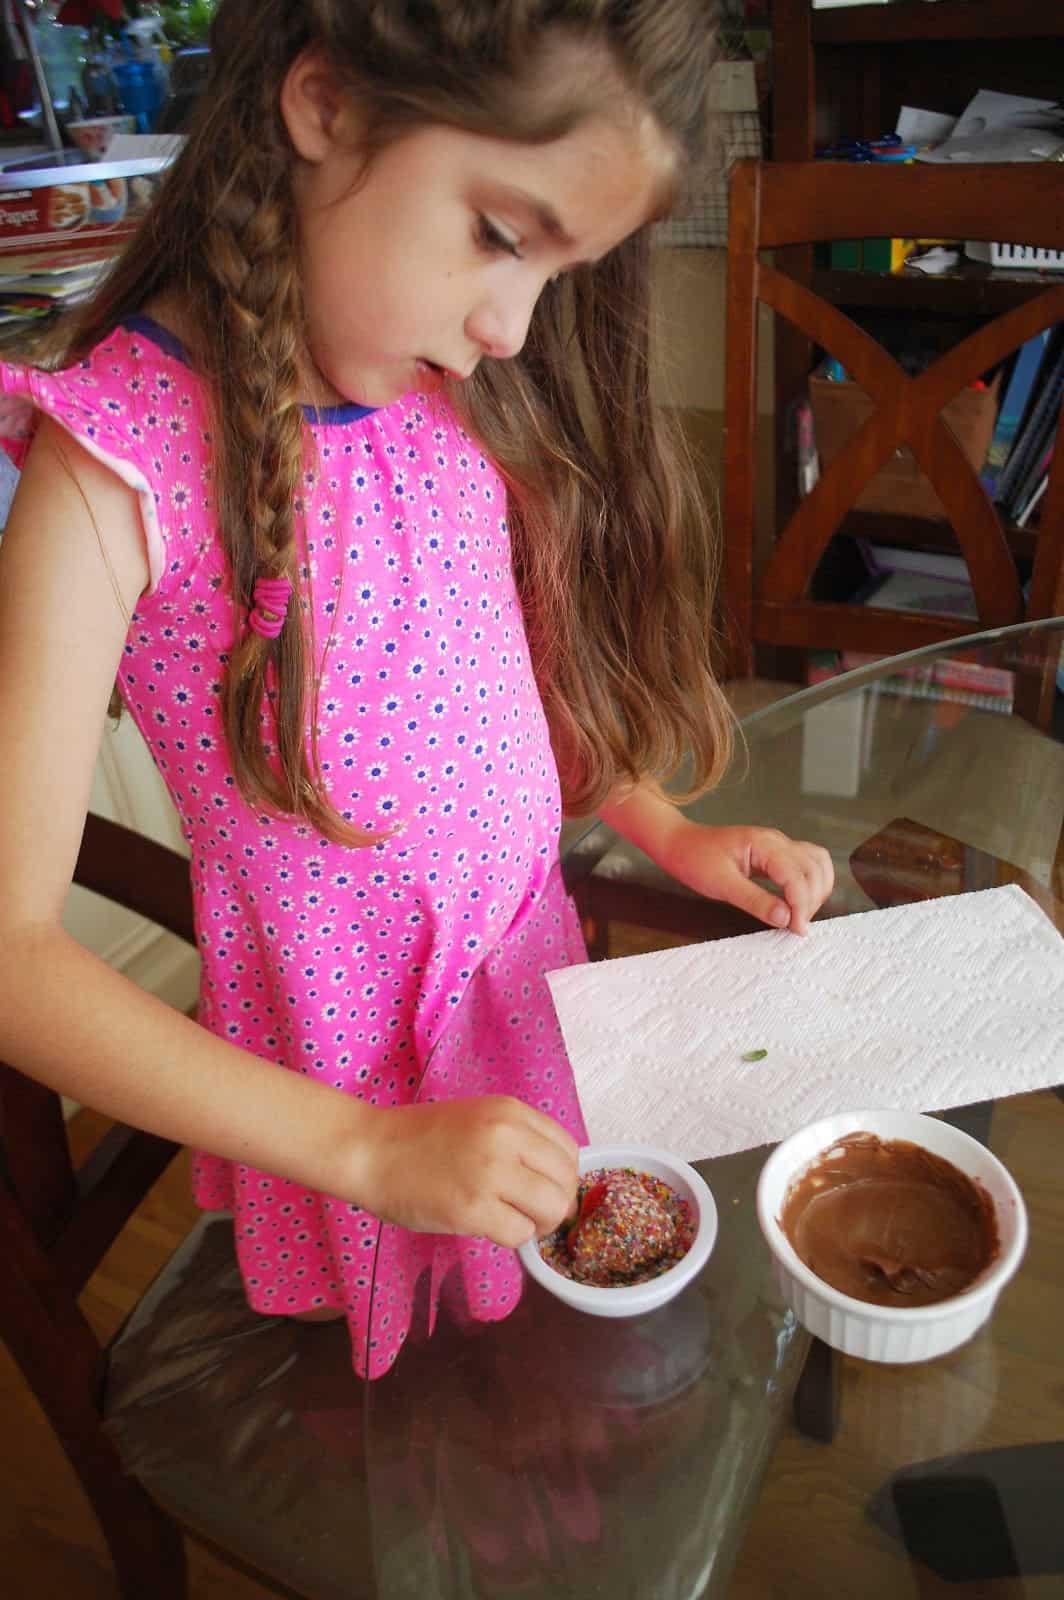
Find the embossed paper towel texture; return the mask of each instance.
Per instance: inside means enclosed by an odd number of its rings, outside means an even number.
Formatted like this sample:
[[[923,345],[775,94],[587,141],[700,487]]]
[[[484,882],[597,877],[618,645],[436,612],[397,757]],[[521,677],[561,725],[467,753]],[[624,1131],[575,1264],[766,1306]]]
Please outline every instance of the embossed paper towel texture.
[[[873,1106],[932,1111],[1064,1082],[1064,941],[1044,914],[1018,887],[1010,886],[814,923],[805,938],[777,930],[549,973],[548,977],[593,1143],[627,1139],[659,1144],[692,1160],[772,1142],[827,1114]],[[744,1062],[744,1053],[766,1050],[763,1060]]]

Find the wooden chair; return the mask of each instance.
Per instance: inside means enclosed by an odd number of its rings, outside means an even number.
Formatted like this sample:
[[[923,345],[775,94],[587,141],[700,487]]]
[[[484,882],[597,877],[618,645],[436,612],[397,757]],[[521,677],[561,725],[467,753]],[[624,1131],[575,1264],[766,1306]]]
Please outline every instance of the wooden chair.
[[[1064,420],[1057,430],[1057,448],[1036,542],[1023,530],[1006,529],[941,412],[952,398],[1038,332],[1064,320],[1064,281],[1058,280],[979,327],[916,377],[910,377],[871,335],[813,288],[763,259],[763,253],[841,239],[938,237],[1020,243],[1064,250],[1064,169],[1055,163],[943,166],[920,164],[768,163],[746,160],[736,164],[730,190],[722,524],[724,555],[722,618],[727,640],[725,678],[748,678],[754,671],[754,645],[847,649],[885,656],[975,631],[970,621],[811,599],[810,589],[820,558],[863,489],[900,446],[908,445],[937,493],[969,570],[981,627],[992,627],[1061,614],[1064,601]],[[767,306],[839,360],[877,407],[785,522],[761,572],[755,559],[753,456],[758,305]],[[1025,607],[1016,557],[1034,557],[1029,598]],[[942,283],[942,310],[949,313],[949,286]]]
[[[177,1152],[173,1144],[151,1135],[116,1127],[78,1172],[72,1167],[59,1097],[9,1067],[0,1065],[0,1332],[74,1468],[109,1545],[123,1600],[183,1600],[187,1592],[183,1530],[195,1535],[229,1562],[293,1600],[359,1600],[374,1595],[362,1439],[362,1389],[352,1370],[346,1323],[311,1325],[255,1314],[243,1298],[229,1218],[207,1215],[193,1228],[107,1350],[100,1347],[77,1296],[149,1188]],[[182,857],[113,823],[89,816],[74,880],[194,943],[188,864]],[[6,1449],[21,1448],[9,1433]]]
[[[1064,167],[1051,163],[951,167],[916,164],[778,163],[738,161],[731,179],[728,252],[725,407],[721,505],[722,575],[718,626],[723,641],[721,674],[736,710],[754,709],[787,692],[809,648],[852,650],[883,657],[975,631],[1064,613],[1064,416],[1057,429],[1053,469],[1037,534],[1005,527],[941,413],[953,397],[1036,333],[1064,320],[1064,280],[1058,279],[978,328],[914,379],[866,331],[811,286],[762,258],[767,250],[788,258],[814,242],[868,237],[943,237],[1029,244],[1064,250]],[[979,622],[812,598],[817,563],[865,486],[901,445],[909,445],[938,495],[969,567]],[[776,504],[785,516],[765,561],[755,549],[757,334],[762,304],[840,360],[877,408],[791,513],[788,487],[777,483]],[[607,954],[610,921],[632,920],[681,937],[709,938],[755,929],[753,921],[682,891],[623,840],[602,855],[576,891],[593,955]],[[1017,711],[1038,725],[1046,724],[1054,706],[1056,662],[1047,655],[1035,671],[1028,661],[1017,683]],[[1029,599],[1022,594],[1020,560],[1032,562]],[[936,536],[949,543],[949,523]]]

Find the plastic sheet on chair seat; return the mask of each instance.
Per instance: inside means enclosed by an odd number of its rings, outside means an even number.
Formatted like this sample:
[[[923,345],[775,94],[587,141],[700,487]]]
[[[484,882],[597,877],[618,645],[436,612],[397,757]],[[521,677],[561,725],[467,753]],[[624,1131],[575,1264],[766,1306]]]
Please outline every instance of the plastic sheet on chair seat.
[[[228,1217],[204,1216],[166,1266],[111,1347],[104,1399],[106,1422],[127,1467],[171,1515],[310,1600],[359,1600],[374,1595],[363,1445],[363,1385],[353,1372],[346,1323],[308,1324],[261,1316],[246,1305]]]

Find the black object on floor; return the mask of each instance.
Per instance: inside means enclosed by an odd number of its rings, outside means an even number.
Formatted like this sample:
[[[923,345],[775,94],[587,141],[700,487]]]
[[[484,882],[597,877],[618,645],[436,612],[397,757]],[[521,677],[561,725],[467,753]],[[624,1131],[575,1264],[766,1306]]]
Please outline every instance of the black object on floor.
[[[1001,1448],[943,1458],[905,1468],[888,1479],[868,1504],[867,1516],[904,1545],[911,1559],[924,1563],[948,1582],[965,1582],[1064,1572],[1064,1441]]]

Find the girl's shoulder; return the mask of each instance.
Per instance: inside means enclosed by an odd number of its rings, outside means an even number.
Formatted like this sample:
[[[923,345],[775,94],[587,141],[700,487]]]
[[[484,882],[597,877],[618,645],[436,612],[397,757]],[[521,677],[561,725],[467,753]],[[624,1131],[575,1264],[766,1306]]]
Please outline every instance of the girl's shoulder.
[[[0,447],[20,470],[42,417],[48,416],[137,493],[141,505],[151,569],[151,589],[159,582],[165,564],[165,542],[160,526],[161,490],[177,457],[191,449],[198,457],[209,441],[200,382],[184,360],[178,344],[152,319],[133,317],[115,327],[96,346],[64,367],[47,368],[0,362]]]
[[[142,414],[168,396],[185,410],[198,401],[199,382],[183,357],[178,341],[149,317],[132,317],[119,324],[88,352],[62,367],[48,368],[0,361],[0,442],[18,466],[36,429],[37,416],[45,411],[89,445],[101,435],[114,443],[121,439],[134,450],[140,442]]]

